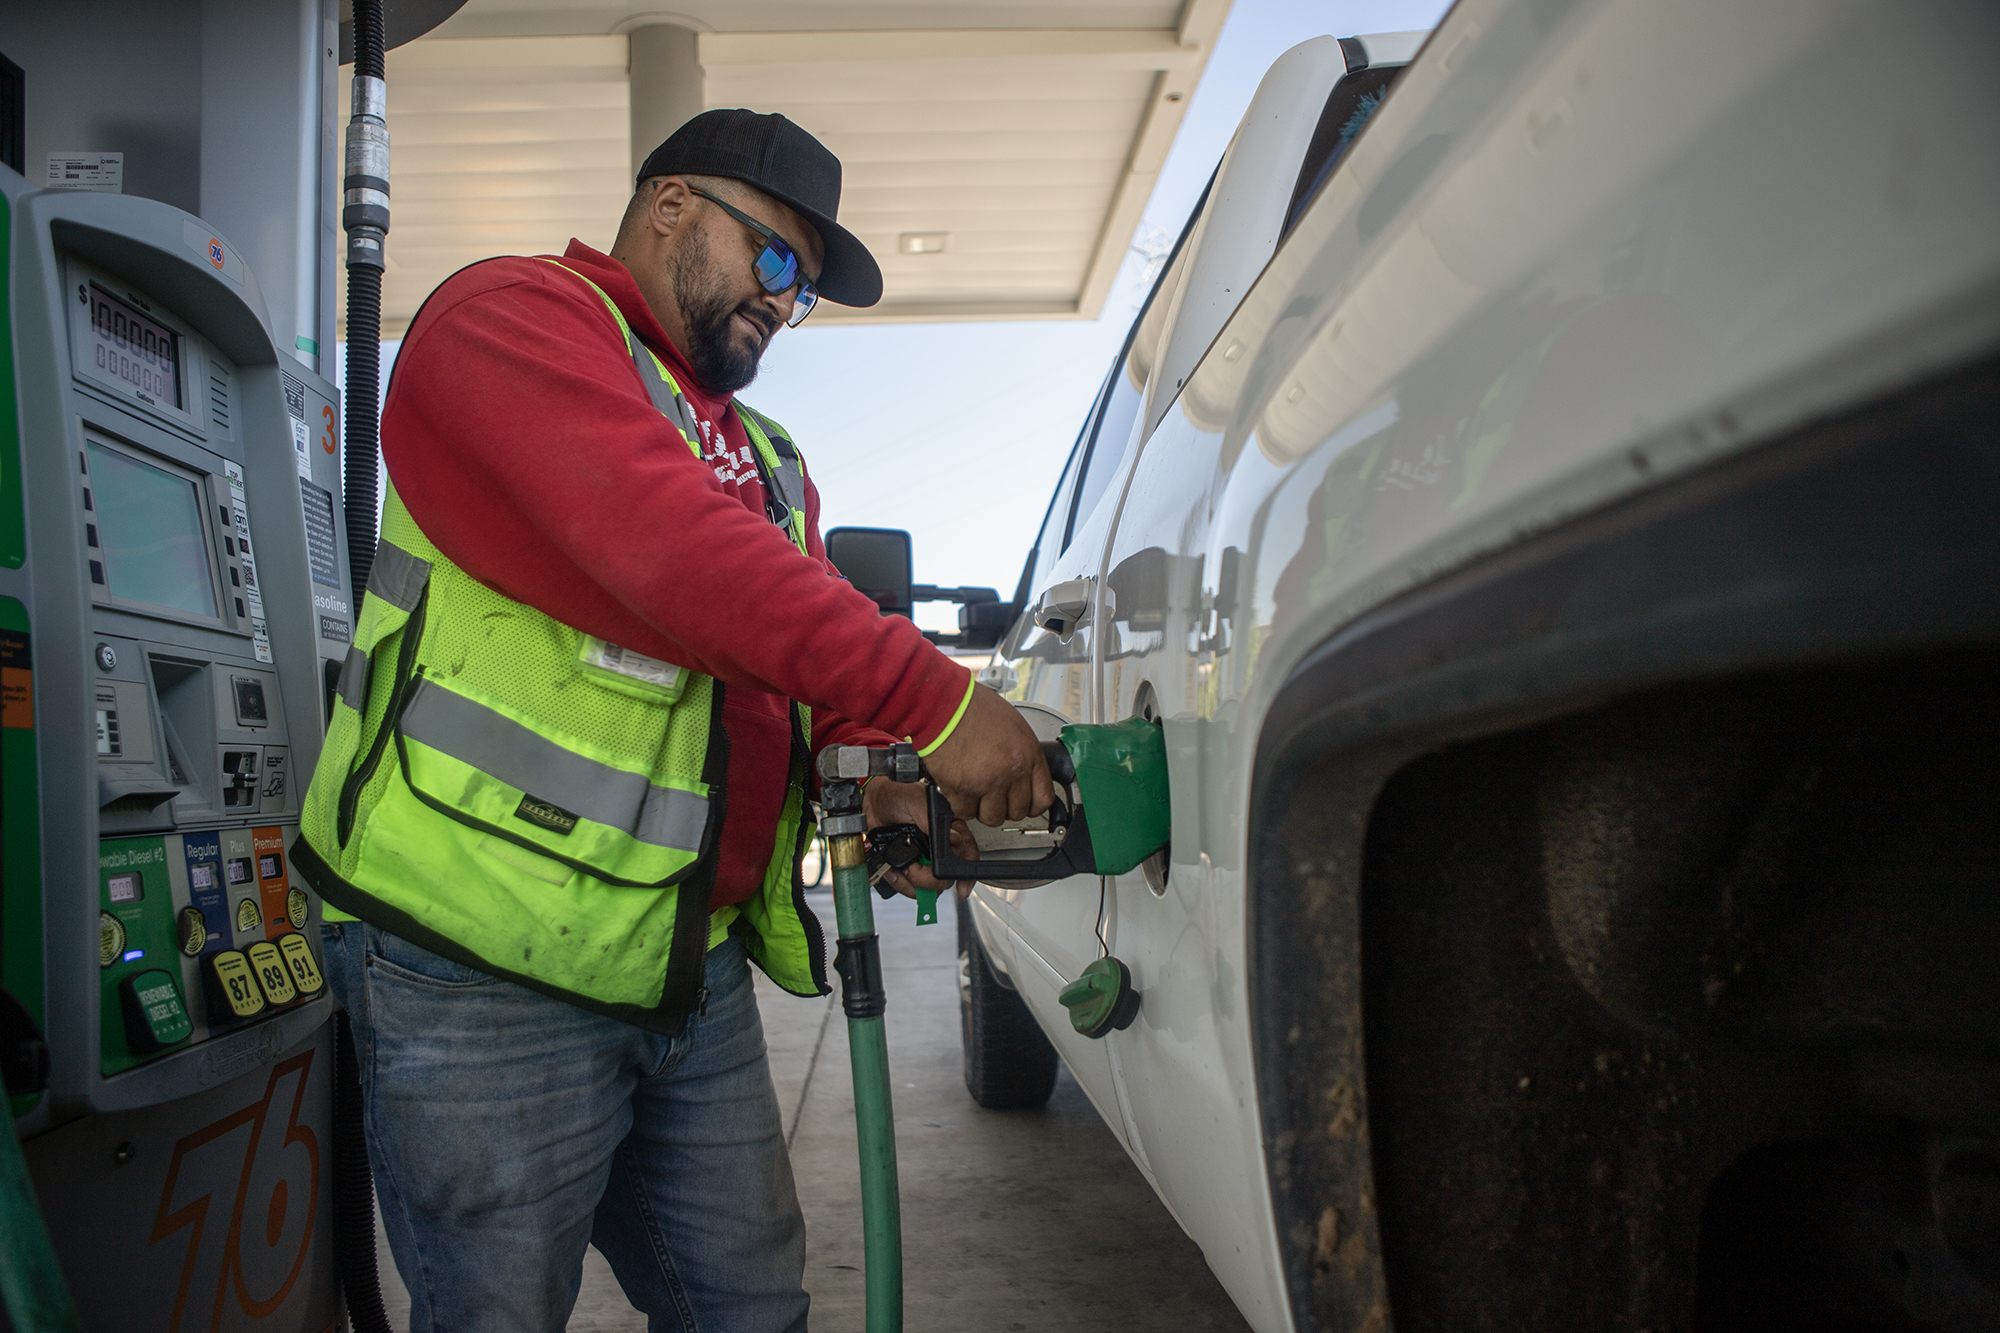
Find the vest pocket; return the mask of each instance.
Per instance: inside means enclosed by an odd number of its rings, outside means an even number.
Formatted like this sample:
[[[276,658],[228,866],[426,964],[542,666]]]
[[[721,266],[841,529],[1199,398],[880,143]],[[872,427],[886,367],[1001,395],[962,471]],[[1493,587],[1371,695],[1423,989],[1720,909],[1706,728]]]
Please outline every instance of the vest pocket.
[[[703,784],[662,782],[571,749],[497,707],[452,688],[420,670],[394,724],[403,780],[416,799],[458,822],[613,885],[663,888],[687,874],[704,846],[710,811],[709,793]]]
[[[575,875],[575,871],[558,861],[489,834],[480,838],[476,846],[477,851],[500,862],[513,870],[550,884],[559,886],[568,883]]]

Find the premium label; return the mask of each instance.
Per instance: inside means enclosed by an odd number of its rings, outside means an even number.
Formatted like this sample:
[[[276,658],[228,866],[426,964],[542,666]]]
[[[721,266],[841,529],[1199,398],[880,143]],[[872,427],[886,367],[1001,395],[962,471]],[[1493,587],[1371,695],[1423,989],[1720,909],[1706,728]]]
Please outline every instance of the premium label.
[[[292,933],[279,938],[278,947],[299,993],[309,997],[318,994],[325,984],[308,944],[303,934]]]

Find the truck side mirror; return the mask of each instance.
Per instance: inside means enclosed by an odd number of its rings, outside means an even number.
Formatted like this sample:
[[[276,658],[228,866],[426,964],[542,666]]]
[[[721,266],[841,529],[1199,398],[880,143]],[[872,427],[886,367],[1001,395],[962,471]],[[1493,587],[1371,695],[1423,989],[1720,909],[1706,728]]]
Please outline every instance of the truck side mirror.
[[[826,531],[824,538],[828,559],[853,586],[875,601],[885,614],[897,614],[909,617],[913,615],[912,577],[913,562],[911,540],[907,531],[891,529],[846,527]]]

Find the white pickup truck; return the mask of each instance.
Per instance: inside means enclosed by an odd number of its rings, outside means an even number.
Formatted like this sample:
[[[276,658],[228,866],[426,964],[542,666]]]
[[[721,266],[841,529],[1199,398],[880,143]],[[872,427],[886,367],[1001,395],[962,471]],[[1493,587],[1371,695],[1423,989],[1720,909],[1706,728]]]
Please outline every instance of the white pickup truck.
[[[1256,1329],[2000,1329],[2000,175],[2000,8],[1980,1],[1460,0],[1434,33],[1306,42],[1273,67],[1110,374],[1059,480],[987,679],[1045,721],[1160,720],[1171,760],[1171,849],[1130,875],[978,889],[960,916],[968,1087],[989,1106],[1046,1098],[1059,1054]],[[1073,1031],[1057,992],[1104,950],[1126,963],[1143,1000],[1132,1025],[1092,1041]]]

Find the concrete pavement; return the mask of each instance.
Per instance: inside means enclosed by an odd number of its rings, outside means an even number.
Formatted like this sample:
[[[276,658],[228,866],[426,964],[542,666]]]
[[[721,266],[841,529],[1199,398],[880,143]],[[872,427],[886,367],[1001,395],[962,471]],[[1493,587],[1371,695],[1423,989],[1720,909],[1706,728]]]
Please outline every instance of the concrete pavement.
[[[914,1333],[1167,1333],[1219,1333],[1247,1328],[1193,1245],[1142,1178],[1065,1069],[1046,1108],[1008,1112],[985,1111],[972,1102],[961,1081],[955,938],[950,903],[940,902],[940,924],[917,928],[913,902],[876,902],[889,1004],[887,1016],[903,1215],[906,1326]],[[759,1002],[808,1229],[806,1281],[814,1333],[860,1333],[864,1326],[863,1249],[846,1027],[836,997],[806,1001],[781,993],[758,975]],[[583,1284],[569,1333],[641,1333],[646,1321],[625,1300],[607,1264],[593,1247],[587,1254]],[[385,1244],[378,1238],[385,1299],[396,1328],[407,1328],[407,1302]],[[808,895],[832,938],[833,913],[830,893]]]

